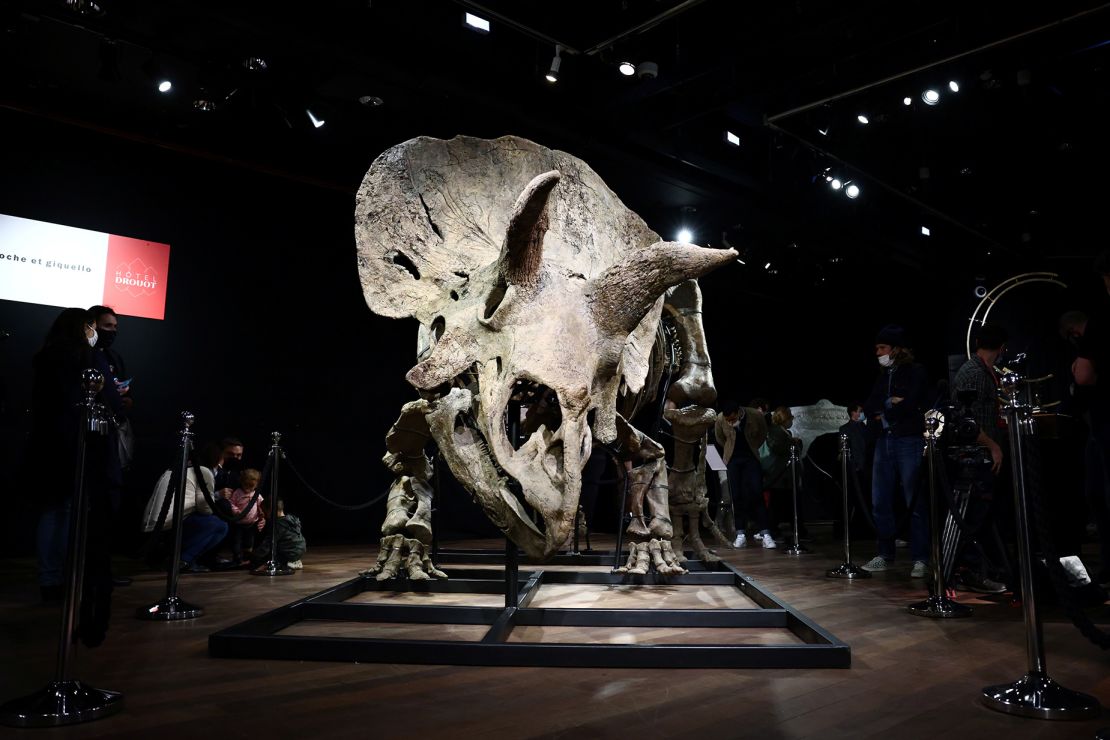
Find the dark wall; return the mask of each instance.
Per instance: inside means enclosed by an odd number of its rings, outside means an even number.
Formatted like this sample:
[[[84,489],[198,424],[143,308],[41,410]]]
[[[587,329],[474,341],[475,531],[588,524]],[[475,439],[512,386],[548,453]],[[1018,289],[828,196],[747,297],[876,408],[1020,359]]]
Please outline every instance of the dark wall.
[[[131,485],[141,498],[173,457],[180,411],[195,412],[198,442],[235,434],[246,442],[248,463],[261,467],[272,430],[281,430],[290,457],[310,483],[336,501],[363,503],[388,488],[389,478],[381,462],[384,435],[402,403],[416,396],[402,377],[414,360],[416,324],[373,316],[363,302],[353,259],[353,192],[321,187],[56,123],[0,113],[0,213],[169,243],[172,247],[165,321],[121,317],[118,344],[133,377],[139,456]],[[706,328],[721,396],[746,401],[758,393],[777,403],[800,404],[828,398],[841,403],[866,394],[876,373],[872,344],[876,330],[885,323],[902,322],[913,332],[919,357],[937,378],[945,374],[945,355],[958,350],[974,303],[972,276],[953,263],[949,278],[933,280],[902,267],[819,286],[795,284],[786,274],[777,289],[752,292],[741,265],[728,266],[703,280]],[[30,359],[59,309],[0,301],[0,326],[13,336],[0,344],[0,375],[6,387],[0,430],[2,484],[9,510],[6,541],[18,550],[29,546],[34,490],[15,489],[29,406]],[[290,509],[302,515],[310,536],[375,540],[384,506],[350,514],[321,504],[286,475],[282,485]],[[464,495],[442,503],[457,532],[482,530],[482,520]],[[662,228],[650,204],[628,202],[657,229]],[[1078,280],[1089,275],[1077,264]]]

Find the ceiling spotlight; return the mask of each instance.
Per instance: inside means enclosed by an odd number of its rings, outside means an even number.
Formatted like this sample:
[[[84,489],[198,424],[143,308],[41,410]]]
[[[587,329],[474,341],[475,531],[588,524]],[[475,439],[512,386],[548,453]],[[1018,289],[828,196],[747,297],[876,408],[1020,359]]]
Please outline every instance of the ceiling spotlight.
[[[729,144],[736,146],[740,146],[740,140],[739,136],[730,131],[726,131],[726,139]]]
[[[938,104],[940,97],[940,93],[934,89],[927,89],[922,94],[922,101],[931,106]]]
[[[158,83],[157,87],[158,91],[165,94],[171,91],[172,87],[172,82],[167,79],[163,79]]]
[[[676,240],[680,242],[687,243],[692,243],[693,236],[690,230],[685,227],[678,232]]]
[[[636,66],[632,63],[628,61],[623,61],[625,62],[621,62],[618,68],[621,74],[625,76],[631,76],[635,75],[636,71]]]
[[[265,59],[255,56],[245,58],[242,64],[244,68],[251,72],[260,72],[264,71],[268,68],[268,64]]]
[[[858,197],[860,193],[860,189],[857,185],[853,184],[848,184],[845,188],[845,193],[849,199],[854,199]]]
[[[553,58],[548,72],[546,73],[545,78],[549,83],[554,83],[558,82],[561,63],[561,46],[556,45],[555,50],[555,54]]]
[[[766,270],[770,270],[771,266],[771,262],[768,261],[764,266],[765,271]]]
[[[952,80],[948,82],[948,87],[951,92],[955,93],[959,92],[960,87],[957,81]]]
[[[920,231],[923,236],[930,236],[931,234],[931,229],[928,227],[923,225],[920,227]]]
[[[829,132],[829,128],[827,127],[823,129],[818,128],[818,133],[823,136],[827,136]]]
[[[370,108],[374,108],[383,106],[385,101],[381,98],[377,96],[365,95],[358,98],[359,103]]]
[[[314,128],[318,129],[325,125],[326,121],[322,119],[317,118],[314,114],[310,109],[306,109],[306,113],[308,117]]]
[[[202,112],[211,112],[216,110],[216,104],[214,101],[204,98],[198,98],[193,101],[192,106],[194,110]]]
[[[912,103],[912,98],[908,96],[905,96],[902,101],[904,106],[910,106]]]
[[[655,79],[658,75],[658,64],[650,61],[645,61],[636,66],[636,70],[638,77],[642,79]]]
[[[464,25],[476,31],[486,33],[490,32],[490,22],[486,19],[468,12],[464,13]]]
[[[833,190],[840,190],[843,185],[843,183],[838,179],[835,178],[830,181],[830,185]]]
[[[867,125],[869,122],[869,118],[863,114],[857,115],[857,120],[860,124]]]

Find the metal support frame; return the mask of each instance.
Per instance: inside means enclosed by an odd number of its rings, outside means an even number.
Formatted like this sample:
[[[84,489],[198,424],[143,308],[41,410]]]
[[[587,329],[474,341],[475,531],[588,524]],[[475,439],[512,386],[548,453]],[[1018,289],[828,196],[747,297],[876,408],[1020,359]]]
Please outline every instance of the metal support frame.
[[[907,611],[912,615],[933,618],[959,618],[971,616],[973,610],[969,606],[958,603],[948,598],[941,555],[941,534],[938,519],[938,504],[936,470],[936,446],[939,428],[939,421],[934,415],[926,419],[926,462],[928,466],[928,478],[932,568],[933,576],[932,593],[922,601],[913,603],[907,606]]]
[[[851,453],[848,434],[841,432],[839,436],[841,463],[841,485],[843,496],[843,527],[844,561],[837,567],[826,571],[826,576],[832,578],[842,578],[852,580],[870,578],[871,573],[854,564],[851,559],[850,546],[850,527],[848,463],[851,458]]]
[[[504,571],[489,569],[457,569],[447,581],[378,580],[361,576],[213,634],[209,638],[209,652],[213,657],[433,664],[513,666],[707,668],[849,668],[851,648],[727,563],[701,563],[701,570],[678,576],[616,574],[611,572],[529,570],[514,580],[511,566]],[[632,585],[698,585],[733,586],[759,606],[745,609],[616,609],[534,608],[529,605],[542,586],[549,584]],[[736,640],[718,644],[607,644],[516,642],[509,639],[516,626],[576,626],[611,627],[727,628],[736,631]],[[279,634],[287,627],[308,620],[334,620],[365,623],[454,624],[489,626],[481,640],[429,640],[321,637]],[[397,605],[348,603],[350,598],[367,591],[507,594],[505,607]],[[784,628],[801,642],[773,644],[745,644],[744,628]]]
[[[17,727],[54,727],[82,723],[113,715],[123,708],[124,699],[122,693],[91,687],[72,676],[72,656],[76,640],[77,616],[82,596],[88,529],[89,496],[85,483],[87,437],[92,434],[107,435],[109,422],[105,408],[95,400],[105,381],[102,373],[91,368],[82,371],[81,380],[84,397],[80,405],[81,426],[78,434],[73,499],[70,513],[68,550],[66,556],[66,581],[54,680],[34,693],[8,701],[0,707],[0,724]]]
[[[174,509],[173,518],[174,540],[173,548],[170,554],[170,566],[167,572],[166,591],[164,597],[152,605],[137,607],[136,618],[152,621],[175,621],[203,617],[203,608],[180,598],[177,593],[180,573],[180,559],[182,547],[184,512],[184,500],[187,488],[187,477],[194,433],[190,430],[196,419],[190,411],[183,411],[181,415],[182,429],[180,433],[180,457],[178,461],[178,469],[177,488],[168,485],[166,495],[174,497],[173,502]],[[201,485],[201,481],[197,480],[197,485]]]
[[[1031,406],[1021,398],[1020,386],[1026,379],[1021,373],[1013,372],[1001,376],[1002,410],[1006,417],[1010,442],[1022,603],[1026,636],[1027,672],[1022,678],[1010,683],[987,686],[981,690],[980,698],[986,707],[1004,713],[1045,720],[1082,720],[1097,717],[1101,711],[1101,705],[1095,697],[1063,687],[1047,674],[1041,617],[1037,609],[1032,570],[1034,561],[1031,547],[1026,470],[1026,442],[1035,443],[1035,426]]]

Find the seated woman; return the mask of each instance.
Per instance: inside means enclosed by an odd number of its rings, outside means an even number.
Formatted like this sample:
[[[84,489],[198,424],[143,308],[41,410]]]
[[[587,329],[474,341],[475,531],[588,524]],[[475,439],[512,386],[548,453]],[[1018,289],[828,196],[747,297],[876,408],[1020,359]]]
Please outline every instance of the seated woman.
[[[198,558],[218,547],[228,533],[228,524],[213,513],[197,482],[197,470],[210,493],[216,484],[210,468],[190,465],[187,471],[182,525],[181,572],[205,572],[210,570],[197,562]],[[172,471],[167,469],[159,479],[144,514],[143,532],[152,532],[156,526],[168,491]],[[168,530],[172,527],[175,504],[170,504],[162,530]]]

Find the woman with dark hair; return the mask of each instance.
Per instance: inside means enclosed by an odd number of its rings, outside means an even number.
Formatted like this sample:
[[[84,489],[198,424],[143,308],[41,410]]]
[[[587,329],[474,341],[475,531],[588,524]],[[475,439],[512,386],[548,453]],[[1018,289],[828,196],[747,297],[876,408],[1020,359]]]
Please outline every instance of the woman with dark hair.
[[[70,536],[70,509],[75,484],[83,392],[80,381],[82,371],[91,367],[109,377],[109,370],[102,354],[92,351],[97,339],[94,322],[83,308],[66,308],[56,317],[38,353],[33,357],[32,421],[26,465],[26,480],[42,510],[36,534],[40,585],[44,601],[61,599],[63,572]],[[87,435],[85,488],[89,503],[88,543],[81,615],[81,635],[86,644],[99,644],[106,630],[112,583],[108,542],[112,503],[109,492],[119,487],[121,475],[114,426],[107,436]],[[123,405],[112,383],[107,382],[97,398],[115,416],[123,413]]]

